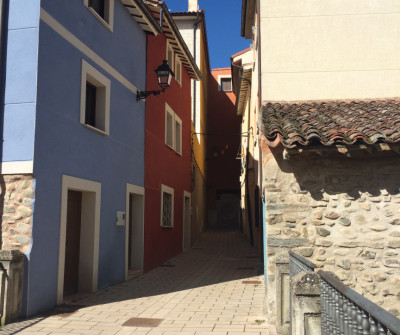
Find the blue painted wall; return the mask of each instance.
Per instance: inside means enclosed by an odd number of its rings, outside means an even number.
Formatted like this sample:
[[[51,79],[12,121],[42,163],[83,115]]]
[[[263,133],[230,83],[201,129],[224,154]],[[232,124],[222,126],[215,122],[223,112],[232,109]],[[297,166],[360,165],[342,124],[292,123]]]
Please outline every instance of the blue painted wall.
[[[124,280],[125,250],[125,228],[116,226],[115,219],[117,210],[125,211],[125,201],[126,183],[144,186],[144,103],[136,104],[136,95],[73,46],[41,20],[40,25],[36,120],[34,146],[34,175],[36,179],[35,206],[32,234],[33,240],[29,264],[26,314],[32,315],[43,309],[53,307],[56,302],[60,222],[62,174],[68,175],[101,183],[101,209],[98,289]],[[83,0],[42,0],[41,5],[43,9],[138,88],[145,88],[146,52],[146,35],[131,17],[119,0],[115,0],[114,31],[111,32],[102,25],[83,4]],[[82,58],[111,80],[110,135],[104,136],[80,124],[80,91]]]
[[[38,46],[39,32],[39,20],[40,0],[13,0],[9,2],[9,19],[8,23],[6,67],[5,96],[3,138],[3,162],[30,161],[33,159],[36,101],[37,89]]]

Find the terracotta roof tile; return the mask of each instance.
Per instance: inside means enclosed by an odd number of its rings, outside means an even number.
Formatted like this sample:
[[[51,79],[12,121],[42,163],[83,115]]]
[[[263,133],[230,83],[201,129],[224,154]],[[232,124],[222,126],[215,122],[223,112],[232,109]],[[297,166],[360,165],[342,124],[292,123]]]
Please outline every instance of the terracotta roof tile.
[[[351,145],[357,143],[373,144],[378,143],[395,143],[400,142],[400,98],[395,99],[348,101],[312,101],[295,103],[281,102],[270,102],[263,105],[260,122],[262,130],[269,141],[275,141],[278,136],[285,147],[290,148],[319,144],[327,146],[339,144]]]

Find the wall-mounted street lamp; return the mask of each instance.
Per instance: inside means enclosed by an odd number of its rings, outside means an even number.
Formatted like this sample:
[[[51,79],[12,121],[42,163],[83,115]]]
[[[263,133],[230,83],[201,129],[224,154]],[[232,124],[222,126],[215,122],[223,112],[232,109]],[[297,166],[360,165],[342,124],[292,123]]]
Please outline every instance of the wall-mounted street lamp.
[[[174,73],[173,72],[169,66],[167,60],[163,60],[163,62],[155,71],[157,75],[158,81],[159,86],[163,89],[161,90],[147,91],[143,91],[137,90],[137,102],[147,97],[152,94],[157,95],[165,91],[165,89],[169,87],[171,83],[172,77],[174,77]]]

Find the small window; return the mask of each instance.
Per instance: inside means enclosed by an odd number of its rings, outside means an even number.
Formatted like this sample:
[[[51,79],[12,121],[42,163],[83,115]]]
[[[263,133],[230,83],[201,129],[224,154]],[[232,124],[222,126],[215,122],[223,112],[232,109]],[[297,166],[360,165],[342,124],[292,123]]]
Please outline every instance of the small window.
[[[182,80],[181,75],[182,65],[180,60],[179,57],[176,57],[175,68],[175,78],[179,85],[182,85]]]
[[[112,31],[113,24],[114,10],[114,0],[83,0],[84,4],[100,22],[104,24],[106,27]]]
[[[173,227],[174,223],[173,221],[174,215],[174,190],[171,188],[167,186],[163,185],[161,185],[161,226],[164,227]]]
[[[221,78],[221,91],[227,92],[232,90],[231,87],[231,78]]]
[[[108,135],[109,131],[110,98],[110,80],[97,70],[86,62],[87,61],[82,60],[81,91],[80,122],[81,123],[90,128],[97,131]]]
[[[166,104],[165,115],[165,144],[169,146],[179,154],[182,155],[182,121],[174,112],[169,106],[170,105]]]
[[[175,151],[180,154],[182,154],[182,143],[181,145],[182,139],[182,128],[181,126],[182,122],[179,117],[175,115]]]
[[[174,113],[168,108],[166,108],[165,119],[165,142],[169,147],[174,148],[174,142],[173,144],[174,137],[173,132],[174,134],[173,126],[174,128],[174,123],[173,125],[174,119]]]
[[[175,72],[174,65],[174,54],[172,46],[167,42],[167,56],[166,54],[168,64],[172,71]]]

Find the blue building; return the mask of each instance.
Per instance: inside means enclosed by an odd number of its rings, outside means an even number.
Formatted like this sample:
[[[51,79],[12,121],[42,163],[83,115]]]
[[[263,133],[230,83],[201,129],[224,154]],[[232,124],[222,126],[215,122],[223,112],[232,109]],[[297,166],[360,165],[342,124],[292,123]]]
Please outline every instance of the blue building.
[[[159,33],[158,24],[140,1],[132,0],[2,0],[2,64],[3,132],[1,185],[3,200],[2,234],[1,239],[2,249],[18,249],[25,253],[23,315],[28,316],[62,303],[67,295],[78,293],[92,292],[128,278],[131,271],[141,271],[143,264],[143,233],[145,104],[136,102],[137,89],[145,90],[146,70],[146,33]]]

